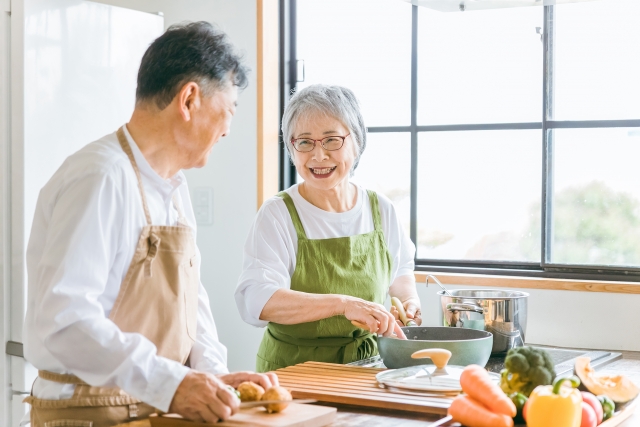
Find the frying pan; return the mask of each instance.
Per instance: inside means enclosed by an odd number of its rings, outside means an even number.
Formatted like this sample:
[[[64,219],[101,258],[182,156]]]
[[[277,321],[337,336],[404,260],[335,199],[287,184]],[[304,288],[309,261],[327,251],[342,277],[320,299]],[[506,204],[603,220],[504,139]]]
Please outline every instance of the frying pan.
[[[410,356],[415,352],[423,349],[436,348],[447,349],[453,354],[449,362],[451,365],[466,366],[472,364],[476,364],[484,367],[489,359],[493,345],[493,335],[489,332],[479,330],[462,328],[413,326],[401,328],[407,337],[407,341],[391,337],[377,336],[379,353],[386,367],[393,369],[411,366],[429,364],[428,359],[414,359]]]

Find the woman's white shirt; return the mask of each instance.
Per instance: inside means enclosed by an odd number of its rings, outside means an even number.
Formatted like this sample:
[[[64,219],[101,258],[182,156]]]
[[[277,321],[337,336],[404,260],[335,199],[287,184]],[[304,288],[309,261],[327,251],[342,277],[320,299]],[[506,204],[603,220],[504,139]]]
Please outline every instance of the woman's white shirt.
[[[283,199],[276,196],[266,201],[258,212],[244,246],[243,270],[238,283],[235,294],[236,303],[241,316],[245,322],[258,327],[264,327],[269,323],[260,319],[260,315],[267,302],[278,289],[289,289],[292,276],[295,270],[298,238],[292,221]],[[287,190],[293,201],[308,239],[325,239],[352,236],[371,232],[374,228],[370,203],[366,190],[357,185],[357,200],[355,206],[347,212],[335,213],[324,211],[305,200],[298,191],[298,185],[294,185]],[[392,261],[391,281],[386,286],[390,286],[396,278],[414,273],[415,246],[403,230],[391,201],[383,195],[378,195],[383,232]]]
[[[141,231],[146,223],[136,175],[114,132],[88,145],[67,159],[41,191],[38,199],[27,252],[28,288],[28,302],[24,330],[25,356],[36,368],[59,373],[72,373],[92,385],[115,386],[163,411],[167,411],[177,387],[188,371],[187,367],[158,355],[155,345],[141,334],[124,333],[108,318],[134,254]],[[153,225],[176,225],[179,216],[173,201],[174,195],[195,235],[196,225],[185,175],[181,172],[166,181],[151,168],[125,127],[125,133],[139,168]],[[219,342],[206,291],[200,283],[199,292],[197,338],[190,355],[191,368],[212,373],[226,373],[226,348]],[[75,386],[47,381],[39,378],[33,386],[34,397],[45,399],[63,399],[71,397]]]

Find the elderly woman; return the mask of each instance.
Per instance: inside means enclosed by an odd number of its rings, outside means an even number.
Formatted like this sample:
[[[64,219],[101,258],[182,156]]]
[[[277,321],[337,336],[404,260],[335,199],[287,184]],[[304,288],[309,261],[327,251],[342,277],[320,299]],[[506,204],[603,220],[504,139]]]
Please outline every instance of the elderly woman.
[[[366,146],[366,130],[357,100],[351,90],[338,86],[312,85],[294,94],[284,112],[282,129],[288,152],[303,182],[266,201],[258,213],[245,245],[244,265],[235,296],[240,315],[249,324],[267,328],[257,355],[257,370],[264,372],[311,360],[338,363],[347,363],[378,354],[375,334],[403,335],[394,317],[383,306],[387,293],[402,300],[408,317],[421,324],[420,305],[413,274],[415,247],[403,232],[393,206],[388,199],[354,184],[350,179]]]

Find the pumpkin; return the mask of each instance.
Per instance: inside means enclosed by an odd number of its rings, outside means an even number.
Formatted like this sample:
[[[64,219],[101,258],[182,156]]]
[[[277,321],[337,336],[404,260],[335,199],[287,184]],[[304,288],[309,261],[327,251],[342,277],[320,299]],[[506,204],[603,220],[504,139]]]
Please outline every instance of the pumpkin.
[[[640,393],[640,389],[631,381],[627,378],[621,375],[609,375],[597,373],[590,365],[590,358],[586,357],[577,357],[575,364],[575,373],[581,381],[581,387],[597,396],[602,395],[608,396],[618,407],[636,398]]]

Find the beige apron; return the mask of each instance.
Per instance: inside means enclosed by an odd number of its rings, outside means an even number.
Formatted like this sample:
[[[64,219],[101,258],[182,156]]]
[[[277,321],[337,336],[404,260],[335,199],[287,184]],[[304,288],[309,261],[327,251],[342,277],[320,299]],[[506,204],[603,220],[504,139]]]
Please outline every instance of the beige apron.
[[[122,128],[117,131],[119,143],[129,158],[136,174],[147,223],[142,231],[130,266],[124,279],[109,318],[124,332],[142,334],[157,346],[158,355],[186,364],[196,336],[199,277],[199,268],[193,230],[187,226],[181,211],[173,199],[180,216],[177,226],[158,226],[152,225],[139,170]],[[73,375],[39,371],[39,378],[66,384],[76,384],[73,397],[65,400],[44,400],[29,396],[24,400],[31,405],[31,422],[33,427],[105,427],[144,418],[158,411],[149,405],[127,394],[119,388],[93,387]]]

